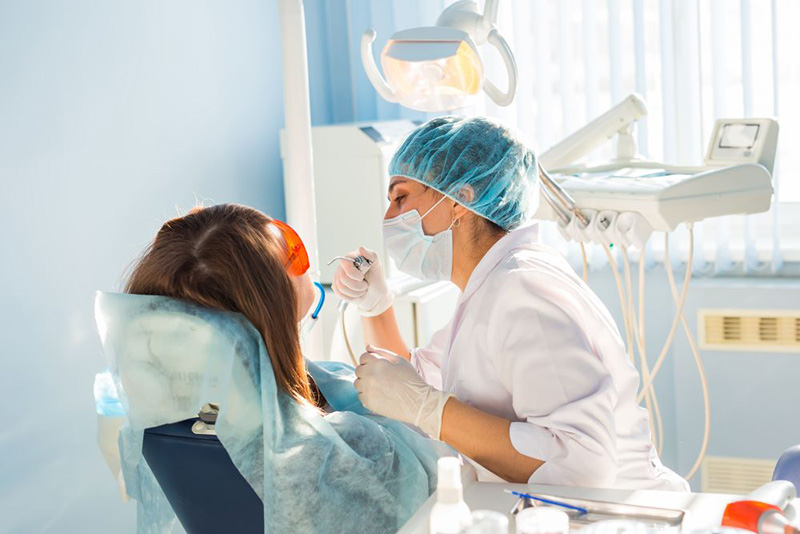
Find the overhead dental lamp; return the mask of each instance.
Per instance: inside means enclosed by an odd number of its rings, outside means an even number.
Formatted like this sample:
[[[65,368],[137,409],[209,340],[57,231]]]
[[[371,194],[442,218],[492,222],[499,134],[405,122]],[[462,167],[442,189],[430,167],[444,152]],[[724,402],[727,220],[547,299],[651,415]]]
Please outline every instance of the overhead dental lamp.
[[[465,107],[473,104],[482,90],[499,106],[508,106],[513,102],[517,83],[517,68],[511,49],[496,27],[498,0],[486,0],[483,15],[478,10],[477,3],[471,0],[461,0],[446,8],[439,17],[435,26],[415,28],[399,31],[392,35],[381,53],[381,63],[386,79],[378,70],[372,50],[376,34],[371,28],[362,35],[361,50],[362,62],[368,78],[377,91],[386,101],[398,103],[412,109],[428,112],[447,111]],[[487,42],[497,49],[505,64],[508,75],[508,87],[504,93],[492,81],[484,79],[484,67],[477,48]]]

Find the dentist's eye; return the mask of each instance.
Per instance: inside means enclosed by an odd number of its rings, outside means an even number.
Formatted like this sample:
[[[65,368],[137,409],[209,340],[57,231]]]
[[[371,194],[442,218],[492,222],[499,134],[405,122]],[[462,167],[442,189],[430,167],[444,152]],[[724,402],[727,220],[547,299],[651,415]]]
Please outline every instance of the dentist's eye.
[[[399,206],[401,203],[406,197],[406,195],[400,195],[396,197],[394,201]]]

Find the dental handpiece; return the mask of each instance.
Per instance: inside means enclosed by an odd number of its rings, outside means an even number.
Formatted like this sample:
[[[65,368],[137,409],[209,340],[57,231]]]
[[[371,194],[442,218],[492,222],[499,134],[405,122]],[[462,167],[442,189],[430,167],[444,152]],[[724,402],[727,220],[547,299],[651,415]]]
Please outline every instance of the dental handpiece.
[[[356,268],[363,273],[366,274],[373,262],[367,258],[360,255],[353,258],[344,256],[338,256],[331,259],[326,265],[331,265],[334,261],[339,260],[344,260],[351,261]]]
[[[330,265],[337,260],[344,260],[352,262],[355,267],[361,272],[366,275],[372,264],[372,261],[365,257],[360,255],[353,257],[341,256],[333,257],[326,265]],[[346,309],[348,303],[344,300],[342,300],[339,305],[339,311],[342,312]]]

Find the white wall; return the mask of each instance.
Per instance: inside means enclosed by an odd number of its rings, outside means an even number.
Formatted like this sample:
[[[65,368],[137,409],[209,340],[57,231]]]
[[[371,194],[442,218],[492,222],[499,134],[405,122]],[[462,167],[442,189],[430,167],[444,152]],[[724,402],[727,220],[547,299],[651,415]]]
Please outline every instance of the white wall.
[[[277,137],[283,122],[276,0],[241,0],[236,3],[182,0],[121,2],[98,0],[45,1],[5,0],[0,5],[0,323],[0,399],[3,415],[0,438],[0,529],[4,532],[133,532],[135,512],[133,505],[122,505],[95,443],[95,419],[92,392],[93,373],[105,367],[91,312],[94,290],[119,290],[123,272],[165,220],[201,199],[207,202],[242,202],[283,217],[283,191]]]

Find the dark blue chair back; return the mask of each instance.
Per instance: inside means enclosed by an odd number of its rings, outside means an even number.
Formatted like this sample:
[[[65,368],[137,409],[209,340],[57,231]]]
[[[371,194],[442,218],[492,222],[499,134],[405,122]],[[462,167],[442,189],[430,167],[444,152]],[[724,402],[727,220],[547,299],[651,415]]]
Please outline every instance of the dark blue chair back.
[[[187,534],[213,534],[228,532],[264,534],[263,503],[235,466],[227,452],[215,435],[196,435],[191,430],[196,418],[148,429],[144,433],[142,453]]]
[[[773,475],[773,480],[785,480],[793,483],[799,494],[800,492],[800,444],[786,450],[779,459],[776,465]]]

